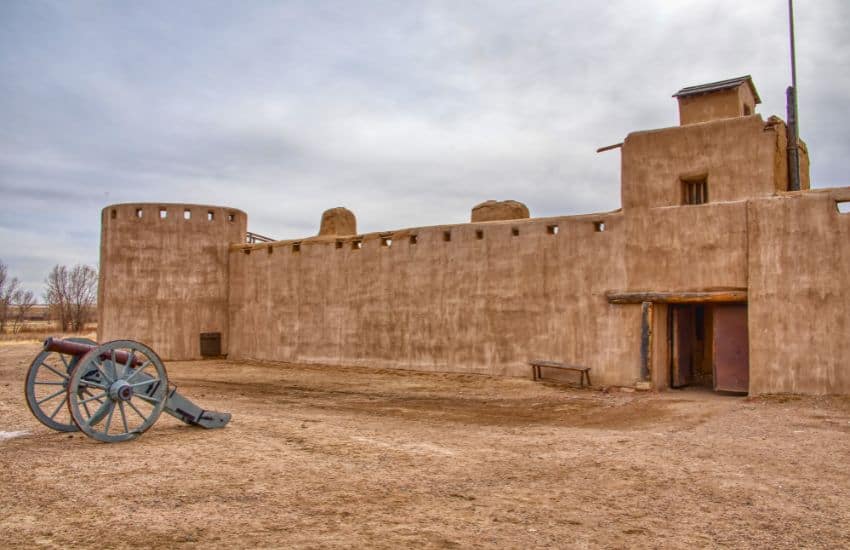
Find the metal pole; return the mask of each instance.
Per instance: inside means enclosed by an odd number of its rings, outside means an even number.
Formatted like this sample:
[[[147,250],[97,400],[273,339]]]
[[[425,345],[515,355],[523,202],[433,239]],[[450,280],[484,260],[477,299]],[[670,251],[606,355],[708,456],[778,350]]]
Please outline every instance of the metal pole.
[[[792,85],[787,91],[787,112],[789,136],[788,135],[789,191],[795,191],[800,190],[799,134],[796,68],[795,35],[794,29],[793,0],[788,0],[790,43]]]

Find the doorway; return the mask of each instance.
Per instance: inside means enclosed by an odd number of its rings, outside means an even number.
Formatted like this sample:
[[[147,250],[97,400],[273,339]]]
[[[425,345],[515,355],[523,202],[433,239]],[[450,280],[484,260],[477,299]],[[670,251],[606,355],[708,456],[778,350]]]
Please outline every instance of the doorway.
[[[674,388],[693,387],[703,387],[717,391],[748,393],[749,377],[747,318],[747,304],[676,304],[669,307],[668,322],[670,369],[670,386]]]
[[[678,388],[689,386],[699,386],[712,387],[711,370],[705,368],[707,346],[705,345],[706,339],[706,305],[683,304],[670,306],[671,336],[671,387]]]

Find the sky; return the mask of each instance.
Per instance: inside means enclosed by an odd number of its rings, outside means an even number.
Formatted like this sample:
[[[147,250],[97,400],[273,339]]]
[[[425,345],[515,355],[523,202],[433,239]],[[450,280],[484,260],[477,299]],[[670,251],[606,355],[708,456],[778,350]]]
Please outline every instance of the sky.
[[[231,206],[248,212],[250,231],[282,239],[314,235],[324,209],[344,205],[356,214],[360,232],[468,221],[472,206],[487,199],[524,201],[534,217],[607,211],[619,208],[619,151],[596,154],[596,148],[620,142],[631,131],[677,125],[678,113],[672,94],[682,87],[751,73],[763,102],[756,112],[785,117],[785,88],[791,83],[786,0],[498,1],[190,1],[141,2],[3,0],[0,4],[0,260],[38,296],[53,264],[98,264],[101,208],[121,202],[176,202]],[[847,154],[850,150],[850,2],[843,0],[796,1],[795,5],[801,138],[809,145],[813,188],[849,185]]]

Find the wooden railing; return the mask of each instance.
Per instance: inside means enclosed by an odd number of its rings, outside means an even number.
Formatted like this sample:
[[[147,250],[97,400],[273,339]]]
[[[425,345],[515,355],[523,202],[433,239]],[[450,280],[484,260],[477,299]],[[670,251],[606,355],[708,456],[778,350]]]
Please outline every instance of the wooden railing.
[[[246,243],[251,244],[260,243],[273,242],[276,240],[269,237],[254,233],[250,232],[246,232]]]

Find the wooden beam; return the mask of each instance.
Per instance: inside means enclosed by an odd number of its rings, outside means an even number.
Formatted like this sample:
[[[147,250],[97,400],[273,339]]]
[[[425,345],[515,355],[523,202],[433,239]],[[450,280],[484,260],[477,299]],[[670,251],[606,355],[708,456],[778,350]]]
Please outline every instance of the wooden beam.
[[[619,143],[607,146],[601,147],[596,150],[597,153],[606,152],[604,151],[612,150],[617,148],[621,148],[624,144],[622,143],[623,142]]]
[[[717,291],[660,292],[638,292],[612,291],[605,294],[611,304],[636,304],[646,302],[675,304],[680,303],[739,303],[747,301],[747,290],[719,290]]]
[[[649,381],[650,377],[652,362],[652,336],[653,314],[653,302],[643,302],[642,305],[641,345],[640,349],[641,355],[641,377],[642,381]]]

